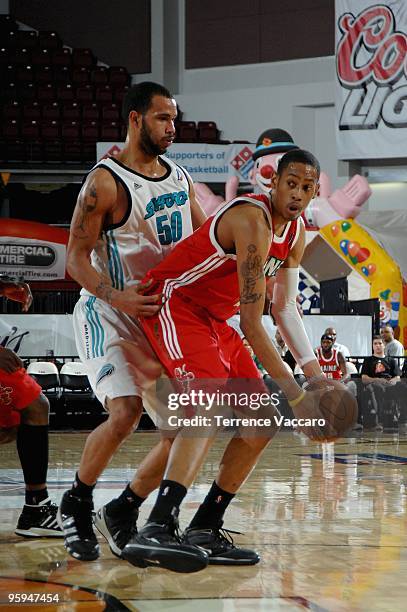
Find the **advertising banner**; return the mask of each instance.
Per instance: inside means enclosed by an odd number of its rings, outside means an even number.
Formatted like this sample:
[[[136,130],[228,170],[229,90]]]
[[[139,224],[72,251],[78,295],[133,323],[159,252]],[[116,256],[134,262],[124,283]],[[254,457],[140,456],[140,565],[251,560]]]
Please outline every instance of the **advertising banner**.
[[[255,148],[254,144],[237,143],[226,145],[195,143],[174,143],[167,151],[165,157],[182,166],[189,172],[193,180],[197,182],[225,182],[233,175],[239,176],[241,182],[249,182],[249,174],[253,165],[252,154]],[[97,147],[97,159],[99,160],[109,155],[114,156],[122,150],[123,143],[98,142]]]
[[[379,4],[371,0],[336,0],[336,24],[335,28],[336,44],[336,127],[338,159],[364,159],[406,157],[407,119],[407,13],[405,0],[391,0]]]
[[[9,315],[0,315],[0,345],[9,348],[21,356],[25,357],[46,355],[48,351],[52,350],[55,356],[77,356],[72,321],[72,315],[28,315],[24,314],[20,315],[11,314]]]

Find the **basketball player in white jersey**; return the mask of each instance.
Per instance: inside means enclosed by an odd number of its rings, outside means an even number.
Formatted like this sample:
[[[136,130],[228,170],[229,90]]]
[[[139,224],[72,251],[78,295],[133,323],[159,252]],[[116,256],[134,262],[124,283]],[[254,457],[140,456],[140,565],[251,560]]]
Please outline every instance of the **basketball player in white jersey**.
[[[64,494],[59,511],[59,521],[63,528],[66,548],[73,557],[82,560],[93,560],[99,556],[99,548],[92,527],[92,492],[98,478],[119,446],[139,423],[143,407],[142,396],[148,385],[160,375],[161,368],[137,321],[138,316],[149,317],[159,310],[160,295],[143,296],[140,282],[150,268],[160,262],[173,246],[202,224],[205,217],[196,200],[191,179],[183,168],[162,157],[175,138],[176,103],[169,91],[159,84],[144,82],[132,87],[126,95],[123,105],[123,117],[128,123],[127,142],[118,156],[99,161],[87,176],[80,193],[73,216],[68,251],[68,272],[83,288],[74,312],[74,329],[79,356],[85,365],[94,393],[109,412],[109,418],[88,436],[77,473],[71,489]],[[137,479],[104,509],[103,523],[112,531],[125,540],[130,536],[140,504],[159,485],[169,451],[170,440],[164,437],[139,467]],[[140,484],[143,480],[148,482],[146,489]]]

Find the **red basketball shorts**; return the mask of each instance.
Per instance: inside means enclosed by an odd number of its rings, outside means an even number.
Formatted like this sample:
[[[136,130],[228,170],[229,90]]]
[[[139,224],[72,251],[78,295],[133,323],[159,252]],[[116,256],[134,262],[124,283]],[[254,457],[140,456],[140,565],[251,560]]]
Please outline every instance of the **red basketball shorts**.
[[[249,379],[261,379],[261,375],[237,332],[225,322],[216,320],[210,317],[206,310],[197,306],[174,292],[163,306],[158,314],[150,318],[141,319],[142,326],[157,356],[170,378],[182,381],[205,379],[228,379],[232,378]],[[154,292],[159,293],[161,289],[154,286]]]
[[[42,389],[32,377],[28,375],[25,369],[21,368],[12,373],[8,373],[0,369],[0,428],[10,428],[20,425],[20,416],[19,411],[23,410],[39,397]]]

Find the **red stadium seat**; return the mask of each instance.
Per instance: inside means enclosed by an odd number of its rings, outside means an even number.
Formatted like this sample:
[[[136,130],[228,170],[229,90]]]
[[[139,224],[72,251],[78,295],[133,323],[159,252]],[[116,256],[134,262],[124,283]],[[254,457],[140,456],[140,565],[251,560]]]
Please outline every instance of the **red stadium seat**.
[[[27,141],[36,140],[40,139],[40,126],[38,121],[34,120],[30,121],[25,121],[22,123],[21,134],[22,138]]]
[[[197,130],[195,122],[191,121],[179,121],[177,128],[177,136],[176,140],[179,142],[196,142],[197,138]]]
[[[51,61],[54,66],[64,66],[70,69],[72,62],[72,58],[70,49],[64,48],[58,48],[51,53]]]
[[[51,65],[51,54],[49,50],[41,48],[42,49],[34,49],[32,50],[31,59],[31,63],[34,65]]]
[[[36,100],[37,98],[37,90],[36,86],[32,83],[28,83],[21,85],[18,87],[19,97],[24,101],[32,100]]]
[[[52,103],[44,105],[42,109],[42,116],[44,120],[55,121],[59,121],[61,113],[60,111],[60,107],[58,102],[52,102]]]
[[[22,66],[17,69],[16,77],[19,84],[31,83],[34,82],[34,71],[32,66],[30,65],[25,65],[27,66]]]
[[[62,43],[60,38],[56,31],[39,31],[38,36],[39,43],[42,48],[51,49],[57,49],[61,47]]]
[[[4,103],[3,110],[3,120],[20,119],[21,113],[21,107],[20,103],[16,100],[15,100]]]
[[[40,125],[41,132],[41,136],[44,141],[55,141],[60,138],[59,121],[51,120],[43,120]]]
[[[99,138],[99,127],[97,122],[93,121],[88,122],[83,120],[82,127],[82,142],[96,142]]]
[[[99,107],[98,104],[94,103],[86,103],[82,105],[82,116],[84,120],[91,121],[98,121],[100,117]]]
[[[75,86],[80,86],[85,85],[89,83],[89,72],[87,68],[82,66],[78,66],[80,67],[74,67],[72,70],[72,84]]]
[[[121,107],[123,100],[124,97],[129,89],[129,86],[125,86],[122,88],[114,89],[113,100],[115,102]]]
[[[112,89],[110,85],[103,85],[105,86],[97,87],[96,90],[95,98],[96,102],[103,104],[107,103],[111,103],[113,100],[113,93]]]
[[[79,87],[77,87],[76,92],[76,100],[79,102],[83,103],[92,102],[94,98],[94,93],[92,85],[86,84],[88,85],[83,85]]]
[[[62,162],[64,157],[63,150],[63,146],[60,140],[53,140],[55,141],[44,142],[43,148],[44,158],[46,162]]]
[[[10,62],[15,66],[25,66],[31,64],[32,56],[31,50],[27,48],[18,48],[11,54],[10,58]]]
[[[76,48],[78,49],[73,49],[72,54],[72,60],[74,66],[81,66],[91,68],[95,63],[95,59],[90,48]]]
[[[100,141],[116,142],[120,140],[120,127],[118,122],[111,121],[113,122],[109,122],[102,124],[100,132]]]
[[[41,108],[40,104],[36,101],[32,101],[24,104],[23,109],[23,117],[25,121],[40,120],[41,118]]]
[[[45,103],[51,102],[55,101],[56,93],[54,88],[52,84],[48,83],[47,84],[43,84],[38,86],[37,91],[37,97],[38,101],[44,104]]]
[[[6,140],[11,140],[18,139],[20,132],[20,122],[16,119],[9,119],[2,122],[2,137]]]
[[[108,69],[109,75],[109,83],[112,87],[117,88],[122,88],[130,84],[130,76],[125,67],[117,66],[113,66]]]
[[[107,122],[112,121],[116,121],[116,122],[120,121],[120,110],[119,106],[115,103],[111,103],[109,104],[103,105],[101,112],[102,117],[102,121]]]
[[[70,84],[71,82],[71,72],[69,67],[65,66],[55,66],[54,64],[53,69],[53,75],[54,83],[57,85],[66,84]]]
[[[215,122],[211,121],[198,121],[198,138],[199,142],[214,143],[218,142],[219,134],[217,127]]]
[[[69,120],[70,121],[79,121],[81,117],[81,109],[80,105],[76,102],[65,102],[62,107],[62,116],[65,121]]]
[[[95,67],[94,67],[91,73],[90,78],[91,81],[94,85],[99,86],[107,84],[109,80],[109,75],[108,70],[106,67],[102,66],[97,66]]]
[[[82,152],[82,144],[78,141],[74,141],[70,142],[68,141],[63,143],[63,157],[65,162],[69,162],[78,163],[82,162],[83,157]]]
[[[64,102],[70,101],[74,101],[75,97],[75,93],[73,88],[71,84],[67,84],[61,85],[57,87],[57,99]]]
[[[14,45],[18,48],[23,49],[21,48],[31,49],[37,47],[39,42],[38,36],[36,31],[30,30],[16,30],[14,37]]]
[[[80,140],[80,125],[78,121],[63,121],[61,128],[61,136],[63,141],[76,141]]]
[[[34,79],[36,83],[41,84],[53,83],[53,70],[51,66],[36,66]]]

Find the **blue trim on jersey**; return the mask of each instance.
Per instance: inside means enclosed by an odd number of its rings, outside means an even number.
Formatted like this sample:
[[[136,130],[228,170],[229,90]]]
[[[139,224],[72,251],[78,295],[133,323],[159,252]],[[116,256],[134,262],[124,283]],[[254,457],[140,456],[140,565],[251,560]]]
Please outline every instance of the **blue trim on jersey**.
[[[114,255],[115,255],[117,267],[117,275],[118,285],[119,283],[118,289],[123,290],[124,288],[124,276],[123,267],[120,258],[119,251],[116,240],[113,234],[114,233],[111,233],[111,237]]]
[[[115,264],[114,259],[111,248],[110,240],[110,236],[106,233],[106,238],[107,256],[109,271],[112,282],[113,288],[117,289],[116,283],[115,270]]]
[[[104,356],[103,346],[105,333],[102,326],[100,320],[98,313],[94,309],[94,305],[96,298],[92,296],[87,300],[85,305],[86,309],[86,318],[88,322],[91,332],[92,352],[92,358]]]
[[[120,258],[117,243],[113,233],[106,232],[107,252],[108,261],[109,269],[114,289],[123,290],[124,288],[124,276],[123,269]]]

